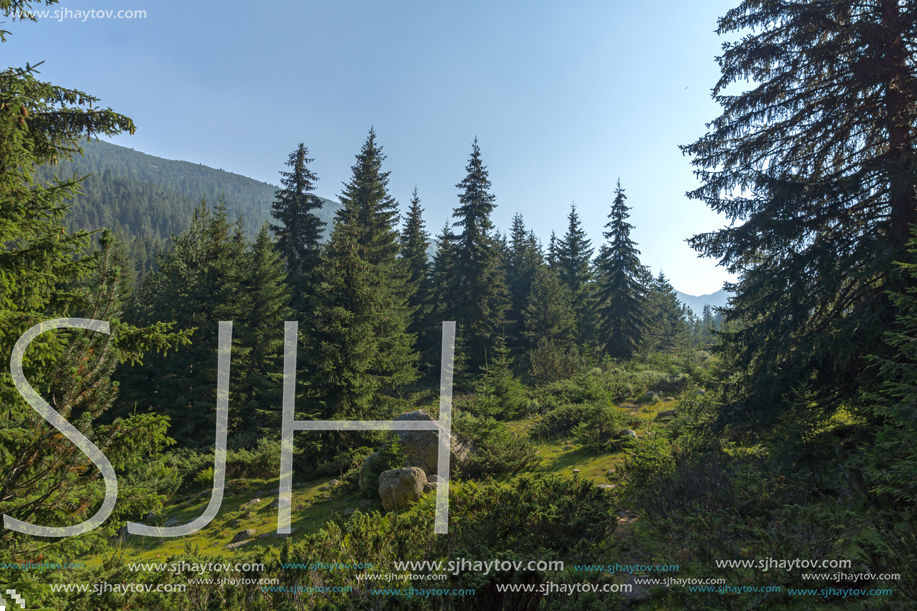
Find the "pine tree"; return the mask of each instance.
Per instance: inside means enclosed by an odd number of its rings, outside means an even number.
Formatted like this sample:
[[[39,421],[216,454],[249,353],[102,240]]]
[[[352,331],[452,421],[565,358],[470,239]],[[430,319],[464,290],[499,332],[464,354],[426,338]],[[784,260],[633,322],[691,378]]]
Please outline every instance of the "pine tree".
[[[625,221],[629,216],[624,192],[619,179],[615,192],[615,196],[604,235],[606,240],[596,263],[598,276],[597,287],[599,338],[607,353],[614,358],[628,359],[633,355],[645,333],[646,270],[639,260],[639,252],[630,237],[630,230],[634,227]]]
[[[438,336],[440,325],[432,320],[431,288],[431,267],[427,253],[430,243],[430,237],[423,220],[423,211],[416,186],[415,187],[404,227],[401,234],[401,258],[408,263],[408,280],[414,291],[408,301],[408,305],[411,311],[411,323],[407,331],[417,338],[417,350],[422,354],[439,345]]]
[[[573,304],[576,317],[576,339],[581,346],[594,337],[594,313],[592,275],[592,262],[593,248],[581,226],[574,203],[568,216],[568,231],[558,244],[556,256],[558,275],[561,282],[566,286]]]
[[[524,314],[526,327],[525,336],[530,349],[534,349],[540,340],[546,339],[561,347],[571,347],[576,341],[576,316],[569,290],[560,280],[557,274],[546,266],[540,266],[535,273]]]
[[[487,355],[506,324],[505,313],[509,306],[509,296],[506,288],[499,246],[495,238],[490,216],[495,206],[495,198],[489,191],[491,185],[486,167],[482,164],[479,146],[475,138],[472,154],[466,169],[467,175],[457,186],[461,191],[459,196],[460,206],[454,210],[455,226],[463,228],[456,240],[456,276],[459,282],[454,299],[459,332],[466,337],[468,364],[472,371],[477,370],[486,362]]]
[[[795,390],[807,384],[820,389],[810,409],[829,415],[841,406],[854,408],[861,390],[875,383],[863,356],[885,350],[879,339],[894,323],[894,310],[886,292],[899,290],[903,282],[892,262],[905,260],[909,228],[917,219],[917,96],[910,43],[917,7],[891,0],[860,4],[848,2],[761,2],[748,0],[726,14],[719,22],[718,34],[741,33],[740,41],[726,45],[719,61],[722,74],[712,93],[724,108],[707,134],[682,150],[692,156],[701,187],[687,194],[733,221],[720,230],[694,236],[690,245],[740,277],[726,320],[736,326],[724,338],[724,349],[734,352],[738,376],[732,397],[722,412],[722,421],[756,428],[777,423]],[[724,96],[723,91],[751,74],[756,85],[746,91]]]
[[[239,406],[242,417],[242,429],[249,432],[253,439],[264,435],[276,436],[281,422],[281,379],[283,347],[283,323],[294,315],[290,307],[290,290],[282,261],[269,232],[267,225],[263,225],[243,258],[245,273],[239,286],[245,298],[244,315],[234,327],[234,335],[238,336],[240,343],[250,349],[245,359],[237,361],[234,366],[241,368],[245,375],[242,385],[234,394],[245,398],[246,404]]]
[[[543,263],[543,256],[537,239],[531,231],[526,231],[522,214],[516,214],[513,219],[509,241],[509,251],[504,265],[511,302],[507,317],[514,322],[511,326],[510,347],[518,350],[523,346],[526,328],[524,314],[535,273]]]
[[[308,287],[311,272],[318,263],[324,224],[312,211],[321,209],[321,201],[313,194],[317,177],[307,166],[314,160],[308,158],[308,148],[302,143],[291,153],[286,164],[293,170],[289,172],[281,172],[281,184],[283,188],[277,191],[272,206],[271,214],[280,224],[271,226],[271,230],[277,238],[276,246],[282,257],[291,283],[295,287],[297,304],[302,306]]]
[[[179,330],[194,331],[191,345],[174,354],[153,356],[139,366],[123,369],[118,373],[124,381],[117,414],[124,415],[135,412],[165,414],[171,419],[170,435],[183,446],[195,448],[212,445],[216,402],[218,322],[246,319],[247,300],[242,285],[250,263],[244,259],[246,246],[242,222],[230,223],[223,203],[212,209],[203,201],[193,216],[190,230],[173,238],[171,249],[159,255],[158,270],[147,275],[135,301],[131,317],[146,324],[173,322]],[[233,400],[245,404],[248,398],[240,389],[246,374],[244,367],[231,367]],[[232,357],[236,363],[247,360],[252,347],[243,343],[240,334],[234,332]],[[242,412],[233,409],[230,414],[230,434],[234,435],[245,428]]]
[[[683,306],[677,297],[676,292],[660,269],[659,275],[650,284],[647,302],[647,331],[644,342],[644,352],[649,353],[658,351],[667,354],[677,354],[679,346],[683,343],[687,328]]]
[[[110,322],[111,335],[88,330],[60,330],[43,333],[30,344],[22,363],[25,380],[85,437],[121,460],[112,461],[118,475],[138,476],[137,464],[152,463],[149,456],[168,445],[163,418],[132,417],[103,427],[98,421],[115,399],[117,382],[110,376],[117,362],[140,359],[149,348],[166,349],[182,342],[183,336],[170,333],[168,324],[140,330],[120,321],[123,295],[130,283],[125,263],[109,233],[102,234],[96,254],[87,255],[90,235],[80,231],[71,234],[66,228],[67,200],[79,192],[80,178],[47,183],[34,180],[36,166],[59,162],[80,153],[81,138],[135,131],[132,120],[109,109],[91,108],[99,99],[77,90],[65,89],[36,79],[34,67],[0,70],[0,356],[8,364],[14,345],[28,328],[51,319],[80,317]],[[0,513],[41,526],[64,526],[82,522],[99,508],[105,487],[100,474],[87,457],[36,413],[17,392],[8,366],[0,370],[0,497]],[[0,531],[0,556],[13,558],[72,557],[99,542],[106,529],[59,541],[22,535],[5,528]],[[162,499],[152,490],[138,485],[131,490],[133,511],[150,511]],[[31,9],[30,1],[0,2],[0,13],[5,19]],[[125,504],[117,505],[112,515],[123,520]],[[0,42],[9,33],[0,29]],[[0,580],[11,582],[5,571]]]
[[[408,281],[407,262],[398,257],[397,205],[387,192],[388,173],[381,171],[382,153],[372,130],[354,165],[352,178],[340,198],[344,206],[338,215],[334,230],[316,272],[316,291],[312,298],[310,328],[304,338],[305,361],[309,363],[306,393],[310,406],[324,418],[358,420],[389,419],[392,406],[383,399],[398,388],[415,380],[417,355],[413,350],[414,337],[407,331],[411,316],[408,300],[414,291]]]

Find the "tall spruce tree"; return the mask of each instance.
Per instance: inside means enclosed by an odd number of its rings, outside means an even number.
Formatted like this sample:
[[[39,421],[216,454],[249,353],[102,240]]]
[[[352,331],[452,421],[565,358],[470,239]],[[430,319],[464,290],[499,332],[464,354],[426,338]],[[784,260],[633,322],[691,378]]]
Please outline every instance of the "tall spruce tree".
[[[639,260],[639,252],[630,237],[630,231],[634,227],[625,220],[629,217],[624,190],[618,181],[613,202],[604,234],[606,242],[602,247],[596,263],[597,271],[597,303],[599,339],[607,354],[615,358],[629,359],[638,347],[646,330],[645,309],[647,287],[645,282],[646,270]]]
[[[430,236],[425,227],[420,199],[415,186],[405,224],[401,234],[401,256],[408,266],[408,280],[414,291],[408,301],[408,305],[411,311],[411,322],[407,331],[416,337],[416,349],[422,354],[439,344],[437,336],[439,325],[432,322],[431,287],[431,267],[428,254]]]
[[[558,276],[569,292],[574,308],[576,319],[575,323],[577,343],[584,345],[594,337],[594,308],[592,276],[593,276],[592,263],[593,247],[582,228],[574,203],[568,216],[568,230],[558,244],[556,256]]]
[[[507,286],[510,296],[510,306],[507,316],[513,322],[509,339],[510,347],[517,350],[523,347],[526,327],[524,314],[535,273],[543,263],[543,257],[540,246],[534,234],[526,229],[522,215],[517,213],[513,218],[509,240],[509,251],[504,263]]]
[[[317,286],[311,300],[310,328],[304,333],[305,361],[309,363],[306,392],[309,408],[325,418],[356,420],[390,419],[393,407],[384,399],[399,387],[415,380],[417,355],[413,350],[414,337],[408,332],[411,316],[408,300],[413,293],[407,274],[407,262],[398,257],[399,247],[397,205],[387,192],[388,173],[381,170],[384,157],[372,129],[352,169],[353,175],[340,198],[343,204],[316,272]],[[361,437],[342,435],[337,438],[347,445]]]
[[[485,364],[487,356],[506,324],[505,313],[509,306],[509,297],[506,287],[499,247],[490,217],[495,205],[495,196],[490,193],[491,185],[486,167],[482,163],[479,146],[475,137],[472,153],[466,169],[466,177],[458,184],[460,205],[454,209],[455,226],[461,227],[461,233],[456,237],[455,270],[458,282],[457,291],[453,297],[459,330],[466,338],[468,365],[473,372]]]
[[[282,256],[290,282],[296,291],[295,300],[301,308],[308,289],[310,273],[318,263],[324,224],[312,211],[322,208],[321,201],[313,194],[318,177],[307,167],[313,160],[308,157],[308,148],[302,143],[291,153],[286,164],[292,170],[288,172],[281,172],[281,188],[276,192],[271,214],[280,224],[270,226],[277,239],[276,247]]]
[[[647,305],[647,331],[645,335],[644,346],[647,353],[659,351],[666,354],[677,355],[684,342],[687,331],[687,323],[685,317],[684,307],[677,297],[677,293],[660,269],[659,273],[649,286]]]
[[[917,5],[888,0],[867,3],[746,0],[719,20],[718,34],[741,33],[741,40],[726,45],[718,60],[722,75],[712,92],[724,113],[710,124],[712,130],[682,151],[692,156],[701,187],[687,194],[733,221],[722,229],[692,237],[691,246],[739,276],[727,321],[739,323],[724,337],[724,349],[734,353],[738,377],[722,414],[721,423],[768,427],[791,405],[792,391],[808,384],[819,389],[810,409],[829,415],[842,405],[855,409],[859,391],[876,383],[866,367],[865,355],[883,353],[882,334],[894,325],[894,309],[886,291],[898,291],[905,281],[892,262],[907,260],[906,244],[910,227],[917,219],[917,78],[914,71],[912,45],[917,33]],[[757,84],[745,91],[723,95],[725,89],[750,77]]]

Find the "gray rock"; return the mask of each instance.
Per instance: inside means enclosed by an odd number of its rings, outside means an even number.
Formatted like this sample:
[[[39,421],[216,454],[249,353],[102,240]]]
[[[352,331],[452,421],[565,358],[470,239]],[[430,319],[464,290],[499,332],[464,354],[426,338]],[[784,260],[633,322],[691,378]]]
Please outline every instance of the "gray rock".
[[[330,482],[330,486],[333,488],[340,486],[342,483],[340,480],[336,479],[335,479]]]
[[[434,474],[431,474],[427,475],[427,481],[431,483],[438,483],[439,481],[438,475]]]
[[[383,458],[380,452],[375,452],[366,459],[361,466],[358,479],[358,486],[362,489],[368,484],[368,480],[371,470],[375,468],[377,463]]]
[[[348,517],[352,515],[358,511],[357,509],[353,508],[346,508],[343,515],[346,517]]]
[[[268,506],[267,504],[267,509],[275,509],[279,507],[279,498],[275,498]]]
[[[426,484],[425,484],[423,489],[423,493],[426,494],[430,492],[436,492],[437,488],[437,483],[428,483]]]
[[[230,520],[227,524],[227,526],[231,528],[235,528],[241,525],[241,520],[239,519],[232,519],[234,520]]]
[[[694,394],[696,395],[705,396],[705,391],[703,390],[697,389]]]
[[[638,435],[631,429],[625,429],[622,433],[623,438],[624,437],[629,437],[637,439]]]
[[[319,497],[326,500],[331,499],[331,494],[327,492],[320,494]]]
[[[439,433],[431,430],[401,430],[395,431],[403,448],[405,455],[405,467],[417,467],[423,470],[426,475],[437,474],[439,445]],[[452,433],[450,440],[450,474],[465,466],[474,450],[473,444],[457,435]],[[404,413],[396,417],[394,421],[421,421],[436,422],[433,418],[423,410]]]
[[[675,398],[673,397],[667,397],[663,400],[666,402],[676,401],[675,400]]]
[[[240,531],[233,537],[232,543],[236,543],[245,540],[249,540],[255,537],[257,531],[254,529],[247,529]]]
[[[258,503],[262,500],[259,498],[255,498],[241,506],[244,508]]]
[[[671,417],[675,415],[675,410],[673,409],[669,409],[671,410],[666,410],[658,412],[656,416],[658,418],[667,418]]]
[[[402,509],[415,502],[421,498],[427,481],[424,471],[418,467],[407,467],[383,472],[379,479],[379,495],[386,510]]]
[[[622,591],[621,594],[628,604],[630,604],[646,600],[650,598],[650,586],[636,580],[645,581],[646,577],[644,576],[629,575],[624,579],[623,583],[631,586],[628,591]]]
[[[176,525],[180,523],[180,520],[172,516],[169,520],[168,519],[164,525],[164,526],[169,527]]]
[[[573,469],[572,473],[576,474],[580,473],[580,469]]]
[[[633,404],[627,403],[623,403],[625,404],[620,404],[618,407],[622,409],[631,409],[629,410],[637,409],[637,406]]]
[[[597,484],[596,487],[603,490],[610,490],[615,488],[615,485],[609,484]]]
[[[360,501],[358,505],[359,509],[368,509],[372,507],[373,505],[373,501],[369,499],[364,499]]]

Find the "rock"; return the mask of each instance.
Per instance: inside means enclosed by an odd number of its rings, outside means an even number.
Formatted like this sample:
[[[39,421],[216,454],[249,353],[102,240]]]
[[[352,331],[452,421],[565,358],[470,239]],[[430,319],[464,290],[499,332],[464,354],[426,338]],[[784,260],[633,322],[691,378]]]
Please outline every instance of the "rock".
[[[279,507],[279,498],[275,498],[266,508],[269,509],[275,509]]]
[[[650,598],[650,586],[640,582],[647,580],[645,576],[629,575],[624,579],[623,584],[627,584],[632,587],[621,592],[621,596],[626,600],[628,604],[646,600]]]
[[[610,490],[615,488],[615,485],[609,484],[597,484],[596,487],[603,490]]]
[[[335,479],[330,482],[330,486],[333,488],[340,486],[342,483],[340,480],[336,479]]]
[[[705,396],[705,391],[699,389],[694,392],[695,395]]]
[[[656,416],[658,418],[668,418],[674,416],[675,412],[674,408],[669,410],[666,410],[658,412]]]
[[[232,538],[232,543],[237,543],[245,540],[249,540],[255,537],[257,531],[254,529],[247,529],[239,532]]]
[[[250,542],[251,540],[252,539],[247,539],[245,540],[244,540],[228,544],[224,546],[226,550],[227,549],[230,550],[238,548]]]
[[[367,485],[370,473],[376,466],[376,465],[382,458],[381,452],[375,452],[366,459],[361,466],[358,479],[358,484],[361,490]]]
[[[373,501],[369,499],[364,499],[360,501],[358,505],[359,509],[368,509],[372,507],[373,505]]]
[[[621,436],[624,437],[630,437],[636,439],[638,438],[638,435],[631,429],[626,429],[622,432]]]
[[[405,453],[405,467],[417,467],[423,470],[426,475],[437,473],[439,447],[438,432],[430,430],[398,430],[394,432],[398,437]],[[450,441],[450,474],[465,466],[474,450],[473,444],[457,435],[452,433]],[[394,421],[421,421],[436,422],[433,418],[423,410],[404,413],[396,417]]]
[[[232,519],[234,520],[230,520],[227,524],[227,526],[231,528],[235,528],[241,525],[241,520],[239,519]]]
[[[437,488],[437,483],[427,483],[426,485],[425,483],[423,490],[423,494],[426,494],[430,492],[436,492]]]
[[[644,397],[651,398],[657,397],[659,395],[653,391],[648,391],[644,393]]]
[[[171,517],[164,525],[164,526],[169,527],[179,524],[180,522],[181,521],[174,517]]]
[[[416,467],[407,467],[383,472],[379,479],[379,495],[386,510],[402,509],[420,499],[424,490],[424,486],[427,482],[423,469]]]
[[[243,505],[242,504],[242,508],[248,507],[255,504],[259,503],[261,500],[260,498],[254,498],[248,502]]]
[[[606,472],[606,476],[611,476],[615,475],[615,470],[613,469],[608,469]]]
[[[580,470],[578,469],[573,469],[572,473],[576,474],[580,473]]]
[[[676,401],[675,400],[675,398],[673,397],[667,397],[663,400],[666,402]]]
[[[348,517],[352,515],[358,511],[357,509],[353,508],[346,508],[344,512],[344,517]]]
[[[630,410],[637,409],[637,406],[633,404],[627,403],[623,403],[625,404],[620,404],[618,407],[622,409],[628,409]]]
[[[326,500],[331,499],[331,494],[327,492],[320,494],[319,497]]]
[[[427,475],[427,481],[431,483],[438,483],[439,481],[438,475],[434,474],[431,474]]]

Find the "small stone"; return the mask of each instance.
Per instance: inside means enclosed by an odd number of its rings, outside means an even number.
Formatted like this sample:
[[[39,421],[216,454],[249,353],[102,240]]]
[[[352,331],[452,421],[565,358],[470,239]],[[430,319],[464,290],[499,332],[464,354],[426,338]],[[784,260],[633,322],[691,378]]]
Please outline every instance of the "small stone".
[[[666,402],[675,401],[675,398],[673,397],[667,397],[663,400]]]
[[[330,486],[334,488],[339,486],[343,483],[340,480],[336,479],[335,479],[330,482]]]
[[[275,509],[279,507],[279,498],[275,498],[268,506],[267,504],[267,509]]]
[[[329,499],[331,499],[331,494],[327,492],[320,494],[320,498],[328,500]]]
[[[615,485],[609,484],[599,484],[596,486],[600,489],[606,490],[610,490],[615,488]]]
[[[369,499],[364,499],[360,501],[358,505],[359,509],[368,509],[372,507],[373,503],[373,501]]]
[[[437,483],[428,483],[424,485],[423,493],[425,494],[429,492],[436,492],[437,487]]]
[[[179,524],[180,520],[174,517],[171,517],[164,525],[164,526],[169,527]]]
[[[247,529],[237,533],[233,538],[232,543],[236,543],[245,540],[249,540],[255,537],[258,532],[254,529]]]
[[[357,512],[357,509],[353,508],[346,508],[343,515],[346,517],[348,517],[352,515]]]
[[[576,474],[580,473],[580,470],[578,469],[573,469],[572,473]]]

